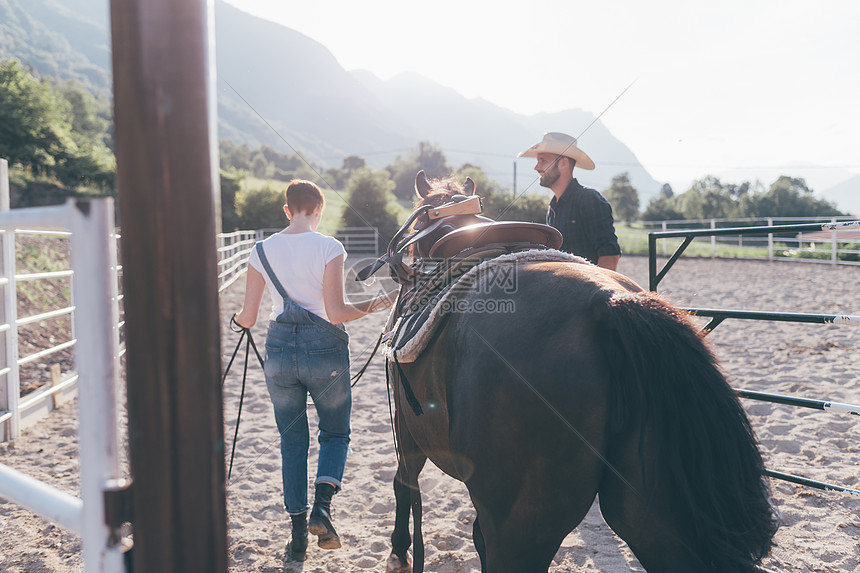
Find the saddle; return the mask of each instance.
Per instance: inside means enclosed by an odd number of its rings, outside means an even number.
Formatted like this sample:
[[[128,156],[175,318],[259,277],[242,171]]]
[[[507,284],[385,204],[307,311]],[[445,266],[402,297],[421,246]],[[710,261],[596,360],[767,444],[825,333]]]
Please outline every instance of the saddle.
[[[386,356],[402,362],[412,362],[425,344],[419,342],[416,353],[416,338],[427,340],[450,312],[458,310],[451,304],[458,289],[463,293],[473,288],[473,284],[461,284],[459,280],[481,264],[504,255],[527,251],[555,250],[562,245],[562,237],[559,231],[548,225],[527,222],[497,221],[480,216],[482,210],[479,197],[455,196],[451,203],[437,207],[425,206],[414,212],[393,238],[387,252],[373,264],[358,273],[356,280],[365,280],[387,262],[393,279],[401,285],[401,292],[386,325]],[[448,303],[451,308],[438,309],[439,303]],[[408,346],[412,349],[408,355],[399,354]]]

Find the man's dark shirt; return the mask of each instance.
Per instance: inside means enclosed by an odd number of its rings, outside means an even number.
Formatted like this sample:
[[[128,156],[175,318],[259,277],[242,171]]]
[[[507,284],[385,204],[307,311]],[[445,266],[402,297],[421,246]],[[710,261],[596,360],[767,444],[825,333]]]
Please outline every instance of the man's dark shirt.
[[[596,190],[581,186],[575,178],[568,185],[560,199],[552,197],[546,219],[547,223],[560,231],[563,237],[563,243],[560,250],[581,256],[596,264],[599,257],[622,254],[615,232],[611,206],[605,198]]]

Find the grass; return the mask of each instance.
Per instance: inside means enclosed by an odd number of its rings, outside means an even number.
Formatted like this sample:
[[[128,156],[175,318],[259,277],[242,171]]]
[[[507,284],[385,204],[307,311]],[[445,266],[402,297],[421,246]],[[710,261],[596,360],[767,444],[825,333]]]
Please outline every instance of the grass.
[[[27,235],[18,233],[16,237],[16,262],[17,272],[25,274],[53,272],[66,270],[70,269],[69,256],[69,241],[67,237],[52,237]],[[21,281],[17,283],[19,306],[34,307],[49,307],[59,298],[69,300],[70,295],[69,278],[64,278],[27,281]]]
[[[64,271],[70,268],[70,242],[68,237],[62,237],[16,233],[16,274],[27,274]],[[26,280],[16,282],[17,304],[17,315],[20,319],[71,306],[71,279],[67,277]],[[68,314],[18,326],[18,352],[20,357],[25,357],[72,339],[71,318]],[[19,369],[22,396],[34,391],[50,380],[50,365],[60,364],[62,372],[67,373],[73,368],[73,350],[68,348],[23,365]]]
[[[702,237],[694,240],[684,251],[684,256],[688,257],[709,258],[713,257],[722,258],[768,259],[768,248],[761,243],[762,237],[745,237],[743,246],[739,245],[736,237],[718,237],[713,245],[710,237]],[[322,187],[326,202],[326,207],[318,231],[324,234],[333,235],[343,226],[342,217],[347,205],[348,192]],[[648,255],[648,230],[642,227],[621,222],[616,222],[615,228],[622,250],[625,254]],[[779,240],[774,246],[776,256],[791,258],[830,258],[828,253],[793,252]],[[248,176],[242,183],[244,189],[262,187],[268,185],[277,188],[285,188],[286,183],[276,180],[255,178]],[[661,239],[658,243],[658,255],[671,256],[683,242],[681,238]],[[405,221],[414,209],[413,201],[399,199],[392,203],[397,213],[397,219],[401,222]],[[856,260],[856,255],[839,256],[846,260]]]
[[[768,258],[768,247],[749,246],[750,238],[746,238],[747,246],[739,246],[734,238],[732,238],[733,243],[717,241],[715,246],[712,245],[710,236],[694,240],[684,251],[684,256],[709,258],[715,255],[719,258]],[[624,223],[616,223],[616,232],[623,253],[648,255],[648,230]],[[666,255],[672,255],[683,242],[683,239],[674,238],[658,240],[658,254],[662,254],[664,243]]]
[[[326,205],[318,231],[327,235],[334,235],[336,231],[344,226],[342,220],[343,214],[347,206],[348,192],[340,190],[334,190],[328,187],[320,186],[326,201]],[[278,189],[286,189],[287,182],[271,179],[264,179],[248,176],[242,180],[242,189],[255,189],[268,186]],[[392,203],[397,215],[398,221],[403,222],[413,211],[412,201],[399,199]]]

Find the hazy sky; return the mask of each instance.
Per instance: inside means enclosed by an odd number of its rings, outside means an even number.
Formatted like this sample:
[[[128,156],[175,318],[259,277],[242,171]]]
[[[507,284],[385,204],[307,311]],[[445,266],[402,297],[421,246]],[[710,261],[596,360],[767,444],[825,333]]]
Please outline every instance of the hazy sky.
[[[712,172],[728,182],[759,178],[767,185],[782,173],[805,177],[819,191],[860,171],[860,2],[853,0],[813,2],[792,0],[591,1],[481,2],[438,0],[432,3],[388,0],[340,1],[226,0],[241,9],[298,31],[324,44],[347,70],[366,69],[385,79],[404,71],[415,71],[468,97],[479,97],[522,114],[580,108],[598,115],[634,80],[635,84],[600,118],[612,133],[628,145],[656,180],[671,182],[677,191],[684,190],[692,179]],[[587,133],[581,145],[587,150]]]

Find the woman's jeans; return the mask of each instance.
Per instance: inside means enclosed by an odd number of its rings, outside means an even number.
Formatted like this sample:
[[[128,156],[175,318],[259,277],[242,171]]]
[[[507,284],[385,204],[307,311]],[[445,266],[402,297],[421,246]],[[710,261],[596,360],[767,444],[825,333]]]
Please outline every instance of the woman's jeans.
[[[292,515],[308,510],[308,475],[307,462],[309,446],[309,433],[306,397],[310,393],[319,418],[319,456],[315,483],[330,482],[340,488],[347,456],[350,431],[351,396],[348,343],[346,339],[319,325],[271,322],[267,334],[264,368],[268,390],[273,404],[276,421],[281,440],[282,471],[285,509]]]

